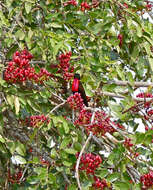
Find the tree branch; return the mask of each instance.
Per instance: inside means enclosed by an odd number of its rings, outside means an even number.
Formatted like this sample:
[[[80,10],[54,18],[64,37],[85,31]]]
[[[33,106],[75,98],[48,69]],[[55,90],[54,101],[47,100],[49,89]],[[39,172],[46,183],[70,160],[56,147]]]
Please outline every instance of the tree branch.
[[[91,131],[84,145],[83,146],[81,151],[77,160],[77,163],[75,169],[76,172],[75,175],[79,189],[82,190],[79,177],[79,166],[81,158],[82,155],[88,143],[92,137],[92,134]]]
[[[54,112],[54,111],[66,103],[66,100],[64,101],[60,104],[54,107],[49,113],[49,114],[46,115],[48,115]]]
[[[109,81],[103,84],[115,84],[119,86],[125,86],[130,85],[136,87],[149,87],[149,86],[153,87],[153,82],[135,82],[131,84],[129,81],[124,81],[116,80],[118,81],[113,80],[115,81]]]

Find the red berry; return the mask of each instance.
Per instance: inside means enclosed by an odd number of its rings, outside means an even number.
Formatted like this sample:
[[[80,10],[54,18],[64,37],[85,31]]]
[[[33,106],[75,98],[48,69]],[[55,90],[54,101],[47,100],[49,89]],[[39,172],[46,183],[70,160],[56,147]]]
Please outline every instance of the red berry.
[[[95,155],[91,153],[84,153],[81,157],[80,164],[80,168],[78,169],[86,171],[86,174],[90,174],[94,175],[95,171],[100,165],[102,162],[102,160],[100,156],[99,155]],[[79,155],[79,154],[78,152],[76,155],[77,159]]]
[[[118,36],[119,42],[120,40],[119,46],[122,47],[123,43],[123,36],[124,35],[120,34]]]

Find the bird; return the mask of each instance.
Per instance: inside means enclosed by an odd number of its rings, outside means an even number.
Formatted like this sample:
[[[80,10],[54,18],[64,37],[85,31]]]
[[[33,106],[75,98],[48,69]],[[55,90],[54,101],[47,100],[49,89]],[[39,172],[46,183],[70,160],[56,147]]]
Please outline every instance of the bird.
[[[80,93],[81,97],[83,100],[84,104],[88,107],[88,103],[84,88],[80,80],[80,74],[76,73],[75,72],[74,77],[72,84],[72,91],[74,95],[76,92]]]

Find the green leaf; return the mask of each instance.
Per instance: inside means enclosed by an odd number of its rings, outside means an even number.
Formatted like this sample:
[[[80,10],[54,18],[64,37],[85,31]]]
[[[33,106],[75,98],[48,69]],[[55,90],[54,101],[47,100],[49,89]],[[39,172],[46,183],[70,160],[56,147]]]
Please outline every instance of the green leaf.
[[[50,184],[56,183],[56,176],[54,174],[50,173],[49,173],[48,177],[50,182],[52,183]]]
[[[29,29],[28,36],[30,39],[31,39],[34,33],[31,29]]]
[[[107,178],[107,181],[112,182],[113,182],[120,178],[120,174],[118,173],[112,173],[114,174],[110,174]]]
[[[18,40],[23,40],[25,37],[25,35],[23,31],[22,30],[18,30],[15,34],[16,38],[20,39]]]
[[[22,157],[18,155],[15,155],[13,158],[16,163],[21,164],[26,164],[26,160]]]
[[[152,73],[152,77],[151,75],[152,78],[152,82],[153,80],[153,58],[148,58],[150,66]]]
[[[86,180],[82,185],[82,190],[89,190],[92,185],[92,182],[88,180]]]
[[[25,9],[27,14],[29,14],[31,10],[32,6],[32,4],[28,2],[25,2]]]
[[[129,190],[130,189],[130,185],[126,183],[122,182],[115,182],[113,185],[113,186],[115,189],[116,190]]]
[[[66,148],[64,151],[69,154],[76,154],[77,152],[77,151],[71,148]]]
[[[127,72],[127,76],[128,80],[131,84],[132,86],[134,84],[134,80],[133,76],[131,72]]]
[[[50,24],[51,27],[56,28],[62,28],[62,24],[57,23],[53,22]]]
[[[150,38],[144,35],[143,36],[148,42],[148,44],[149,42],[152,47],[153,45],[153,40]]]
[[[16,95],[14,98],[14,101],[15,109],[17,116],[20,110],[20,104],[19,99]]]
[[[70,167],[72,164],[72,163],[67,161],[63,161],[63,165],[68,166],[66,167]]]
[[[109,173],[110,172],[106,169],[101,169],[99,174],[95,175],[98,176],[101,178],[105,178]]]
[[[79,152],[81,151],[82,146],[79,142],[75,142],[74,144],[74,148]]]
[[[141,190],[142,189],[140,184],[134,184],[134,190]]]
[[[72,138],[66,137],[68,138],[64,138],[60,146],[60,149],[62,149],[66,148],[69,143],[70,143],[71,139]]]
[[[57,155],[56,149],[54,147],[51,151],[51,158],[55,159]]]
[[[118,65],[116,68],[116,70],[120,78],[124,81],[125,81],[125,74],[124,73]]]
[[[77,188],[77,186],[73,184],[71,184],[68,188],[68,190],[76,190]]]
[[[66,120],[63,119],[63,126],[66,134],[70,133],[69,132],[69,126]]]
[[[147,147],[150,143],[151,145],[152,139],[152,135],[146,135],[144,139],[144,143]]]
[[[13,108],[14,102],[14,96],[12,95],[7,95],[6,98],[8,103],[11,107],[12,108]]]
[[[3,115],[4,114],[0,113],[0,132],[2,132],[2,127],[4,126]]]
[[[5,143],[5,139],[0,135],[0,142]]]
[[[138,37],[142,37],[142,29],[139,25],[136,27],[137,31],[137,35]]]
[[[3,86],[4,86],[5,82],[5,80],[3,80],[0,76],[0,85]]]
[[[139,50],[138,46],[135,46],[132,53],[131,58],[133,62],[135,62],[139,54]]]
[[[24,145],[20,143],[19,144],[16,149],[16,152],[23,156],[25,156],[25,154],[26,150]]]
[[[143,143],[145,136],[145,134],[143,133],[138,133],[137,131],[136,136],[136,144],[140,144]]]

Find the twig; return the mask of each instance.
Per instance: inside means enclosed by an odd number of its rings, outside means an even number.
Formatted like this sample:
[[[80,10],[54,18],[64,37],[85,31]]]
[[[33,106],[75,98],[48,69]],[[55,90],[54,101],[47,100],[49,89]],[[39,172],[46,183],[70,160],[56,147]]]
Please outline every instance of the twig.
[[[83,146],[78,158],[77,161],[75,169],[75,173],[76,171],[75,175],[79,189],[82,190],[79,177],[79,166],[81,158],[82,155],[88,143],[92,137],[93,134],[92,133],[91,131],[84,145]]]
[[[135,87],[147,87],[152,86],[153,88],[153,82],[135,82],[132,84],[128,81],[119,81],[121,80],[115,81],[116,80],[112,81],[109,81],[103,84],[115,84],[119,86],[124,86],[131,85]]]
[[[127,131],[123,131],[121,130],[116,126],[114,124],[111,120],[110,123],[112,127],[113,128],[123,136],[126,138],[129,138],[124,134],[128,134],[128,132]]]
[[[57,109],[66,103],[66,101],[63,101],[62,103],[54,107],[49,113],[48,115],[47,113],[47,116],[52,113]]]
[[[105,145],[106,146],[110,149],[110,147],[105,143],[100,140],[95,136],[93,135],[92,137],[93,141],[99,145],[99,147],[103,149]]]
[[[105,135],[109,140],[115,144],[120,143],[120,141],[118,141],[115,137],[110,134],[111,133],[106,132]]]
[[[95,116],[95,111],[93,111],[91,119],[91,124],[93,124]]]
[[[72,121],[74,124],[75,118],[74,109],[72,109]]]
[[[102,95],[116,98],[125,99],[123,98],[127,97],[119,94],[108,92],[103,92],[98,95]],[[132,97],[133,100],[139,102],[144,102],[144,100],[145,99],[141,98]],[[146,98],[146,102],[147,101],[153,100],[153,98]]]
[[[128,172],[129,171],[134,178],[136,180],[133,180],[137,183],[138,183],[140,179],[140,175],[138,171],[132,166],[128,164],[127,164],[126,168]],[[131,177],[131,176],[130,175],[130,177]]]
[[[134,183],[136,183],[136,181],[129,168],[127,167],[126,169],[128,170],[126,170],[129,175]]]
[[[64,99],[56,94],[52,92],[51,93],[62,101],[64,102]]]
[[[63,171],[62,174],[66,182],[70,185],[71,183],[67,176]]]
[[[28,163],[25,168],[22,174],[22,177],[20,179],[20,183],[22,181],[27,170],[30,164],[31,163]]]

